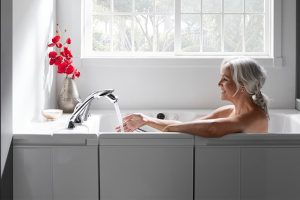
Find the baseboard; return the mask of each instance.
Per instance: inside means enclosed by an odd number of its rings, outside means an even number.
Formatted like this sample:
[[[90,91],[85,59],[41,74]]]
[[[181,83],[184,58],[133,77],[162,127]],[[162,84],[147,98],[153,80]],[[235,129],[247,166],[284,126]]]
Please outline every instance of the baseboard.
[[[12,142],[9,149],[9,151],[6,162],[1,179],[1,190],[0,199],[3,200],[13,200],[13,150],[12,146],[13,148]]]

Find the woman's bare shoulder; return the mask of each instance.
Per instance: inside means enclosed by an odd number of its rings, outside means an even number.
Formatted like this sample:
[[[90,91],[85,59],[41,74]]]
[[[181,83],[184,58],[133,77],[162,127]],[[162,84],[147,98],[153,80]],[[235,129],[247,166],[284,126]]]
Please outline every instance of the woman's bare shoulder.
[[[240,118],[243,122],[244,126],[244,132],[251,132],[255,133],[266,132],[268,131],[268,116],[262,111],[255,110],[244,115],[240,116]]]
[[[201,120],[209,119],[224,118],[230,116],[230,115],[233,111],[234,110],[234,106],[232,105],[225,105],[227,106],[223,106],[216,109],[212,112],[209,114],[208,115],[196,118],[194,121]]]
[[[234,105],[224,105],[226,106],[222,106],[216,109],[215,111],[233,111],[234,109]]]
[[[213,113],[219,118],[228,117],[233,113],[234,109],[234,105],[226,105],[221,107],[220,107],[216,109]]]

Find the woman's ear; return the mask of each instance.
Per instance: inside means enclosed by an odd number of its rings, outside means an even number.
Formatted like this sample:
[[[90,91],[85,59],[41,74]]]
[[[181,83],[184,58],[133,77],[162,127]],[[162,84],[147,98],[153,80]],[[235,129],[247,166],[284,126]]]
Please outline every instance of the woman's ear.
[[[245,87],[243,86],[241,86],[241,92],[244,93],[245,91]]]

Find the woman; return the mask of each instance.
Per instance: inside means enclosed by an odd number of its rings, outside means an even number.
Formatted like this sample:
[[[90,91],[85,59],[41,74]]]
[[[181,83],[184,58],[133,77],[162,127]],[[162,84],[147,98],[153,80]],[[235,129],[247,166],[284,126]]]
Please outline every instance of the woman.
[[[138,113],[132,114],[125,117],[123,125],[126,132],[131,132],[142,126],[147,125],[162,131],[165,132],[179,132],[186,133],[198,136],[209,137],[220,137],[232,133],[267,133],[268,129],[268,112],[266,96],[262,94],[261,90],[266,80],[266,74],[264,69],[253,59],[244,57],[238,57],[224,60],[221,66],[221,77],[218,85],[221,90],[221,99],[229,101],[233,104],[231,105],[224,106],[217,109],[209,115],[196,119],[190,122],[182,122],[170,120],[162,120],[154,118]],[[120,127],[116,127],[117,131],[120,131]]]

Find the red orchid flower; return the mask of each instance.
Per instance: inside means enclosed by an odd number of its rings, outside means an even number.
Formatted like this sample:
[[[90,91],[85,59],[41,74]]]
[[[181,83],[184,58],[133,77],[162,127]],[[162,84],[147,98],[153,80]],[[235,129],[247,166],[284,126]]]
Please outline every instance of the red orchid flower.
[[[68,74],[68,75],[73,73],[74,69],[75,68],[71,65],[69,65],[66,69],[66,74]]]
[[[67,38],[66,42],[67,44],[71,44],[71,39],[69,38]]]
[[[52,47],[55,46],[55,43],[52,43],[48,44],[48,47]]]
[[[48,47],[52,47],[56,45],[57,47],[57,43],[58,44],[60,40],[60,36],[58,35],[54,36],[52,39],[52,43],[48,44]]]
[[[49,58],[55,58],[57,55],[58,54],[54,51],[52,51],[48,54]]]
[[[68,65],[72,63],[72,59],[65,59],[65,61]]]
[[[66,69],[68,65],[66,62],[62,62],[62,63],[57,65],[58,67],[58,71],[56,72],[61,73],[65,73]]]
[[[60,74],[64,73],[65,73],[65,72],[64,68],[60,67],[57,68],[57,73],[62,73]]]
[[[58,42],[59,43],[55,43],[56,47],[61,48],[63,45],[62,44]]]
[[[66,47],[62,48],[64,49],[61,53],[61,55],[67,59],[71,59],[73,57],[70,50]]]
[[[62,39],[60,35],[60,31],[58,25],[57,28],[56,35],[51,39],[52,43],[48,43],[48,47],[54,47],[54,50],[49,52],[48,56],[49,58],[49,64],[52,65],[57,66],[57,73],[64,74],[68,75],[66,76],[68,77],[70,75],[72,79],[79,78],[80,76],[80,71],[73,66],[73,59],[72,61],[73,56],[71,51],[68,47],[72,42],[71,38],[69,36],[65,41],[65,43],[61,43]]]
[[[55,65],[58,65],[62,63],[63,61],[63,57],[61,56],[57,56],[55,59]]]
[[[64,53],[65,57],[70,58],[72,58],[73,57],[71,51],[66,47],[64,47]]]
[[[75,69],[72,76],[72,80],[73,79],[77,78],[75,77],[79,78],[80,76],[80,72],[76,69]]]
[[[52,40],[53,43],[58,43],[60,39],[60,37],[61,36],[57,35],[53,37]]]
[[[49,64],[52,65],[55,63],[55,59],[50,59]]]
[[[79,76],[80,78],[80,71],[76,70],[75,76],[78,78]]]

